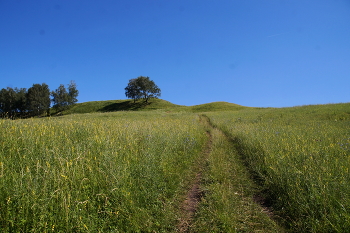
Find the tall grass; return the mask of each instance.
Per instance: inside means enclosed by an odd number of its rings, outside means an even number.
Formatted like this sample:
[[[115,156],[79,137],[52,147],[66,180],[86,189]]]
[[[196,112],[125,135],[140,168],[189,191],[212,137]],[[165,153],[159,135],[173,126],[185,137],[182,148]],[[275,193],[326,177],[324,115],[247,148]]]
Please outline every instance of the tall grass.
[[[262,185],[267,191],[267,197],[272,200],[275,213],[283,218],[286,225],[294,231],[325,232],[347,232],[350,228],[350,175],[349,171],[350,163],[350,104],[338,104],[336,105],[324,105],[277,109],[242,110],[238,112],[214,113],[207,113],[213,123],[233,139],[240,154],[256,178],[260,179]]]
[[[191,176],[193,165],[198,160],[207,139],[205,131],[196,114],[183,112],[172,113],[156,110],[147,111],[82,114],[59,117],[21,120],[0,120],[0,229],[4,232],[162,232],[175,231],[180,212],[179,207]],[[279,230],[273,223],[269,229],[269,220],[251,200],[254,190],[243,167],[237,161],[237,152],[273,205],[274,213],[292,232],[346,232],[350,227],[350,103],[277,109],[241,109],[237,111],[206,112],[211,121],[219,130],[212,130],[213,139],[212,150],[207,162],[207,169],[203,171],[205,195],[196,216],[193,230],[199,231],[252,231],[258,229]],[[227,137],[220,134],[221,129]]]
[[[191,167],[201,150],[206,138],[205,134],[198,122],[197,116],[183,113],[169,114],[158,112],[130,113],[122,113],[71,115],[62,117],[20,120],[0,120],[0,229],[4,232],[49,232],[53,231],[64,232],[136,232],[142,230],[147,231],[172,231],[178,214],[176,203]]]
[[[238,155],[237,151],[225,135],[219,129],[211,129],[212,141],[212,148],[207,160],[207,168],[204,174],[202,188],[206,192],[201,202],[195,216],[195,222],[192,228],[194,232],[266,232],[282,232],[275,222],[271,220],[266,212],[262,211],[261,206],[254,202],[253,197],[256,191],[256,188]]]

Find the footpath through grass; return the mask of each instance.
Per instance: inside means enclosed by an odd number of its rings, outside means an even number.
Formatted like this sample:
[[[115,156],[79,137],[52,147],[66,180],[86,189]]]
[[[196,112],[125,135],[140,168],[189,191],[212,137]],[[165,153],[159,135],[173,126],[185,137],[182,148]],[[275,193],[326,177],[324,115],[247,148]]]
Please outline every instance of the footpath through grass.
[[[271,203],[274,210],[275,217],[293,232],[348,232],[350,228],[350,175],[349,171],[350,163],[350,104],[308,106],[280,109],[268,109],[244,110],[236,112],[216,113],[208,113],[212,123],[223,131],[233,141],[238,152],[263,190],[267,200]]]
[[[215,109],[226,111],[205,112],[214,128],[200,123],[198,114],[193,112],[209,108],[212,104],[194,107],[179,107],[153,111],[131,111],[69,115],[60,117],[19,120],[0,120],[0,228],[3,232],[176,232],[181,213],[180,207],[194,173],[194,169],[208,140],[207,131],[211,133],[211,151],[205,160],[200,187],[204,194],[193,217],[189,230],[195,232],[281,232],[281,230],[253,200],[257,192],[273,210],[272,216],[292,232],[347,232],[350,227],[350,104],[323,105],[278,109],[260,109],[244,108],[221,102]],[[257,183],[251,182],[252,177]]]
[[[205,194],[188,229],[193,232],[220,232],[253,231],[274,229],[275,225],[252,200],[253,189],[242,166],[237,164],[237,155],[223,135],[199,122],[199,115],[192,113],[169,113],[158,111],[151,112],[124,112],[69,115],[62,117],[20,120],[0,120],[0,145],[0,230],[4,232],[176,232],[181,213],[181,204],[195,173],[198,160],[200,159],[208,139],[206,130],[212,131],[213,145],[202,172],[204,180],[200,185]]]
[[[260,205],[254,202],[253,198],[257,191],[257,187],[251,179],[238,154],[232,143],[220,130],[209,125],[206,126],[211,135],[211,149],[207,159],[205,169],[203,173],[201,188],[204,193],[195,216],[193,225],[191,227],[191,232],[282,232],[285,231],[275,223],[263,209]]]

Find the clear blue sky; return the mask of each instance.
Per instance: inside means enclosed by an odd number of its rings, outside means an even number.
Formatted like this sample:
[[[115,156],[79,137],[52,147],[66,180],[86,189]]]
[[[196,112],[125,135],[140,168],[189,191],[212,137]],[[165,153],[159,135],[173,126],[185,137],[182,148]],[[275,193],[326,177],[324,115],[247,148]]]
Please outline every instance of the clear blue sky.
[[[129,0],[125,1],[119,0],[0,0],[0,88],[13,87],[30,87],[35,83],[47,83],[52,91],[62,84],[67,84],[72,80],[76,81],[79,92],[79,102],[101,100],[126,99],[124,89],[130,79],[148,75],[162,90],[161,98],[180,105],[193,105],[218,101],[225,101],[247,106],[264,107],[279,107],[314,104],[350,102],[350,0]]]

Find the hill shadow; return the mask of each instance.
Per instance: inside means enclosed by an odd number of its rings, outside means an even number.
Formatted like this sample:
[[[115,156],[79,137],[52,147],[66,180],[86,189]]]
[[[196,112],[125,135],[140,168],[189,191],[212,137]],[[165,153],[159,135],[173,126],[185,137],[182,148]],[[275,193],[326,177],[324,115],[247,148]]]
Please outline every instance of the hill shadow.
[[[144,108],[151,103],[142,102],[138,102],[134,103],[131,101],[122,101],[124,102],[114,103],[110,104],[98,110],[98,111],[103,112],[123,111],[127,111],[129,110],[133,111],[138,110]]]

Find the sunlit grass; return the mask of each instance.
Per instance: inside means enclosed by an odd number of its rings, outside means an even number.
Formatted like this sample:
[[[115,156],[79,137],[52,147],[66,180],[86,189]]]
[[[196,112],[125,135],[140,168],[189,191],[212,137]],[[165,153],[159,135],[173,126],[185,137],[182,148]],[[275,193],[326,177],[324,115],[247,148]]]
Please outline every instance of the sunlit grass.
[[[205,193],[197,213],[195,223],[193,227],[194,232],[277,232],[281,232],[281,230],[274,221],[272,221],[266,213],[262,211],[261,206],[253,201],[253,197],[256,191],[255,183],[249,178],[249,174],[239,158],[237,151],[229,140],[222,132],[217,129],[211,129],[212,139],[212,148],[207,160],[207,170],[204,175],[203,186]]]
[[[139,230],[152,231],[172,230],[178,217],[178,211],[175,205],[184,180],[201,149],[206,138],[203,130],[201,130],[196,115],[176,114],[168,115],[160,113],[113,113],[103,114],[73,115],[57,118],[33,119],[12,121],[8,120],[0,120],[0,185],[0,228],[5,231],[32,231],[40,232],[57,231],[66,232],[73,231],[90,232],[117,230],[122,232]]]
[[[191,107],[177,107],[177,112],[171,107],[166,110],[79,114],[59,117],[18,120],[0,120],[0,229],[5,232],[131,232],[144,231],[167,232],[176,231],[182,201],[193,175],[193,168],[200,157],[207,139],[205,131],[211,129],[199,122],[199,117]],[[350,104],[323,105],[278,109],[235,108],[230,104],[220,104],[214,108],[212,104],[199,106],[218,129],[212,130],[213,143],[212,150],[203,173],[204,181],[202,185],[205,195],[194,219],[193,229],[197,231],[253,231],[257,229],[276,231],[275,226],[251,199],[257,189],[248,179],[246,167],[267,199],[273,204],[274,216],[293,232],[346,232],[350,227]],[[226,111],[209,111],[212,106],[214,110],[222,109]],[[236,160],[241,157],[243,165]],[[100,103],[93,107],[100,108]],[[232,106],[235,111],[228,111]]]
[[[350,229],[350,176],[349,172],[350,162],[350,104],[339,104],[335,105],[306,106],[293,108],[277,109],[243,110],[239,112],[225,113],[209,113],[210,120],[234,140],[237,149],[255,177],[261,179],[262,185],[267,191],[268,198],[272,199],[276,213],[284,218],[285,224],[295,231],[328,232],[344,232]]]
[[[159,110],[171,112],[195,112],[218,111],[235,111],[242,110],[248,107],[226,102],[216,102],[210,103],[191,106],[185,106],[177,105],[161,99],[151,99],[147,104],[143,100],[139,100],[134,103],[134,101],[129,99],[130,100],[120,100],[98,101],[93,101],[82,103],[76,104],[69,109],[59,114],[69,114],[86,113],[103,112],[126,111],[150,111]],[[51,113],[55,115],[56,114],[52,109]]]

